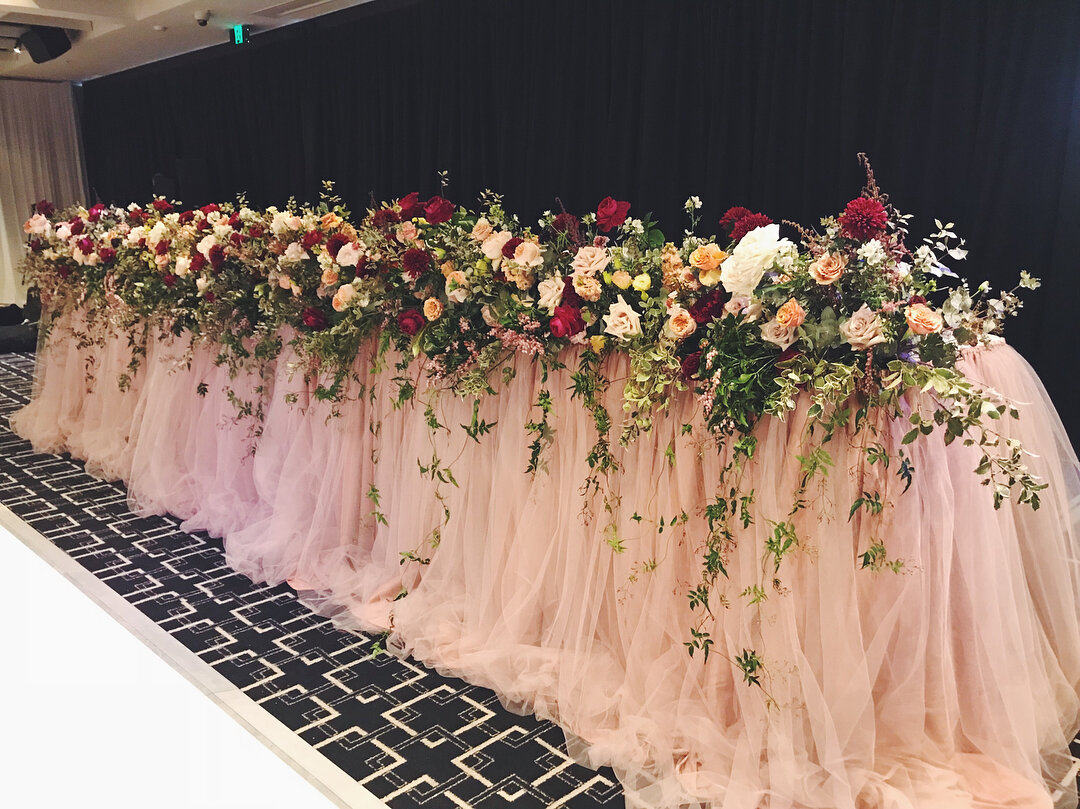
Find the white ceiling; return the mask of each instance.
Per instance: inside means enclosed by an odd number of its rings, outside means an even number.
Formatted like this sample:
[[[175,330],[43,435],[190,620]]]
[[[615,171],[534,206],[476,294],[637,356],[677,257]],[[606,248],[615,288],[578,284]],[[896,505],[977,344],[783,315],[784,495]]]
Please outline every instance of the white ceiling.
[[[46,80],[82,81],[173,56],[227,42],[233,24],[249,24],[253,34],[360,4],[369,0],[136,0],[0,0],[0,77]],[[13,52],[16,39],[30,24],[65,28],[72,42],[71,50],[50,62],[35,65],[24,48],[20,55]],[[208,26],[200,27],[196,21],[196,12],[211,11]]]

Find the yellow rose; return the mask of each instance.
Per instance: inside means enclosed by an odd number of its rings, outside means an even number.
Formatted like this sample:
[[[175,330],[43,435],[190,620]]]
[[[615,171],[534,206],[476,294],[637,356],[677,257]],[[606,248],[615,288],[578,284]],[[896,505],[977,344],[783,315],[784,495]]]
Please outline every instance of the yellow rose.
[[[647,291],[651,285],[651,277],[646,273],[641,273],[633,278],[632,285],[634,289],[640,292]]]
[[[620,289],[624,290],[630,287],[633,281],[632,277],[625,270],[618,270],[611,275],[611,282]]]
[[[603,350],[606,344],[606,338],[602,335],[595,335],[590,338],[591,347],[593,351],[598,354]]]
[[[714,269],[700,272],[699,280],[701,284],[707,287],[712,287],[717,285],[721,279],[722,270],[718,267]]]

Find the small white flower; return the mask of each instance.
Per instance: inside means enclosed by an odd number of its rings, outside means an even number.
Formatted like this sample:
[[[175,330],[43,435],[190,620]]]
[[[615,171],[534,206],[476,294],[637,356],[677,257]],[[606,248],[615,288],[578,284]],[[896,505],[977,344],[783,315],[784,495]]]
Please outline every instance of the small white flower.
[[[871,239],[860,247],[857,251],[857,255],[865,261],[868,266],[873,267],[878,267],[884,264],[888,256],[879,240],[875,239]]]
[[[688,212],[702,208],[702,203],[701,198],[695,195],[688,198],[684,204],[684,207]]]

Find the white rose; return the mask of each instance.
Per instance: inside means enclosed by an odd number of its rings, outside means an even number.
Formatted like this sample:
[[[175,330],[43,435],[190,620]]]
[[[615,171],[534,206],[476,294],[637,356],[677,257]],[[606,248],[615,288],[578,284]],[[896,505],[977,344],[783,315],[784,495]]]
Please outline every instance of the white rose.
[[[445,292],[448,299],[455,303],[461,303],[466,300],[470,293],[470,288],[467,279],[463,271],[456,270],[447,275],[445,286]]]
[[[337,255],[337,263],[341,266],[356,266],[361,258],[362,252],[358,245],[354,243],[348,243],[340,248]]]
[[[134,247],[138,245],[141,240],[145,237],[146,231],[145,226],[138,226],[130,230],[125,240],[126,245],[130,247]],[[59,237],[59,229],[57,234]]]
[[[164,222],[157,222],[146,236],[147,245],[152,249],[163,239],[164,239],[167,233],[167,228]]]
[[[609,264],[610,258],[606,249],[589,245],[579,249],[571,264],[574,276],[594,277],[597,273],[601,273]]]
[[[565,283],[561,275],[556,275],[542,281],[538,284],[538,290],[539,296],[538,306],[543,309],[547,310],[549,316],[553,316],[555,308],[561,304]]]
[[[761,326],[761,334],[763,339],[778,346],[781,350],[785,350],[793,344],[797,337],[795,329],[784,327],[774,318]]]
[[[878,315],[864,303],[861,308],[852,314],[851,318],[841,323],[839,329],[841,336],[854,349],[858,351],[866,350],[885,341],[882,329],[882,323]]]
[[[228,237],[231,233],[233,229],[227,219],[222,219],[212,227],[215,235],[223,239]]]
[[[212,234],[208,234],[202,238],[196,247],[197,251],[209,260],[209,255],[210,251],[217,243],[216,239]]]
[[[203,294],[209,286],[209,281],[205,278],[200,276],[200,277],[196,279],[196,284],[197,290],[199,294]]]
[[[520,266],[528,268],[536,267],[541,264],[543,260],[540,248],[535,242],[529,241],[524,241],[515,248],[513,261]]]
[[[62,241],[68,239],[71,235],[69,223],[64,223],[57,227],[56,232],[57,238]]]
[[[751,230],[737,245],[730,256],[721,266],[721,283],[728,292],[734,295],[750,295],[757,287],[767,269],[773,265],[782,254],[787,255],[794,246],[788,239],[779,237],[779,225],[773,224]]]
[[[176,260],[174,273],[178,276],[183,277],[190,273],[191,259],[187,256],[179,256]]]
[[[502,258],[502,250],[506,243],[512,238],[512,234],[507,231],[500,231],[489,236],[482,242],[481,249],[485,257],[494,262]]]
[[[295,263],[310,257],[307,251],[302,248],[299,242],[291,242],[288,246],[282,256],[283,261]],[[200,249],[201,251],[201,242]]]
[[[610,305],[608,314],[604,315],[605,333],[621,339],[627,339],[641,334],[640,315],[619,295],[617,301]]]

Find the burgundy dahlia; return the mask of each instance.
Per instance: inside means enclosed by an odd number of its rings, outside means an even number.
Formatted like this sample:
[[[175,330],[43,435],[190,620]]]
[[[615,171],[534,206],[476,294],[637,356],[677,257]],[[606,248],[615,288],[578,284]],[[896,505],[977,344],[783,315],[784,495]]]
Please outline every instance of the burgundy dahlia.
[[[214,271],[219,270],[225,261],[225,252],[223,247],[218,244],[214,244],[208,252],[208,257]]]
[[[156,244],[155,251],[156,255],[164,255],[167,253],[171,243],[169,240],[163,239]]]
[[[105,206],[101,203],[97,203],[89,209],[87,218],[90,222],[95,223],[99,221],[104,210]]]
[[[98,252],[99,256],[104,264],[109,265],[115,260],[116,254],[116,250],[110,247],[102,247]]]
[[[328,325],[328,321],[326,316],[318,307],[310,306],[303,310],[301,314],[301,319],[304,325],[314,330],[324,330]]]
[[[773,220],[764,214],[758,213],[751,213],[738,220],[735,224],[731,233],[731,239],[737,242],[754,229],[773,224]]]
[[[725,231],[730,233],[738,221],[744,217],[753,213],[748,209],[741,206],[735,206],[728,209],[719,221],[720,227]]]
[[[94,246],[93,242],[89,237],[84,237],[78,240],[77,245],[79,249],[84,255],[88,255],[93,252]]]
[[[241,223],[241,219],[238,212],[235,212],[229,217],[228,222],[229,226],[235,229],[238,229]]]
[[[861,241],[869,240],[881,234],[885,229],[887,222],[887,213],[882,203],[875,199],[860,197],[850,201],[839,218],[842,235],[848,238]]]
[[[721,316],[723,311],[723,299],[719,290],[714,290],[700,298],[690,307],[688,311],[698,325],[704,325]]]
[[[406,251],[402,257],[402,265],[403,269],[408,276],[414,280],[430,267],[430,258],[427,252],[422,249],[413,247]]]
[[[348,237],[341,233],[335,233],[329,237],[326,243],[326,250],[331,256],[336,259],[340,249],[349,243]]]
[[[415,309],[408,309],[399,313],[397,317],[397,323],[400,330],[405,334],[409,336],[415,336],[423,328],[425,320],[423,314],[419,311]]]
[[[310,230],[303,235],[301,242],[302,246],[305,250],[311,248],[322,241],[322,234],[316,230]]]
[[[429,199],[424,207],[424,218],[431,224],[439,224],[448,221],[452,216],[456,206],[447,200],[437,195]]]
[[[152,204],[152,207],[160,213],[167,213],[173,210],[173,205],[164,199],[155,199]]]
[[[162,279],[164,284],[168,287],[174,287],[177,282],[178,278],[175,274],[171,273],[166,273]]]
[[[230,236],[230,241],[237,249],[241,246],[243,239],[242,233],[234,231]]]
[[[55,206],[49,201],[44,199],[36,202],[35,209],[36,213],[40,214],[47,217],[51,217],[55,212]]]
[[[207,262],[202,253],[197,252],[191,256],[191,267],[190,265],[191,272],[196,273],[200,272],[205,266]]]
[[[81,218],[74,218],[69,223],[69,227],[71,235],[79,235],[84,232],[85,226]]]
[[[400,220],[399,214],[391,208],[385,208],[374,212],[371,217],[372,226],[380,230],[385,230]]]
[[[249,228],[248,233],[251,238],[255,239],[260,237],[264,234],[264,229],[258,225],[254,225]]]
[[[220,210],[219,206],[215,204],[207,204],[209,205],[202,206],[199,210],[206,216],[213,212],[216,212]]]
[[[179,218],[179,224],[183,225],[193,221],[195,217],[195,212],[190,210],[180,213]]]

